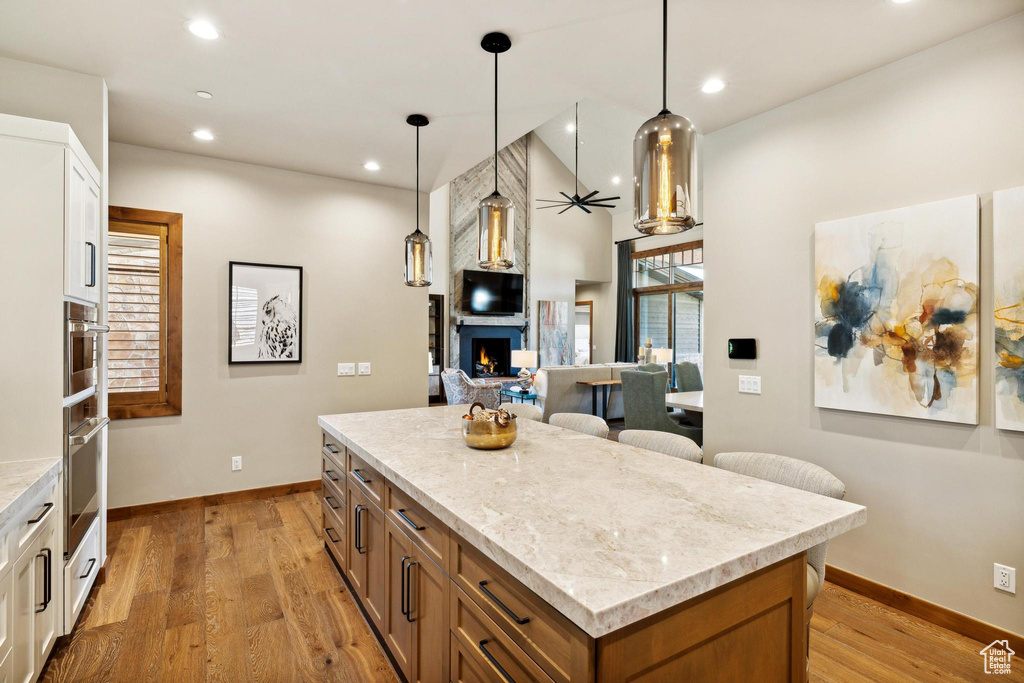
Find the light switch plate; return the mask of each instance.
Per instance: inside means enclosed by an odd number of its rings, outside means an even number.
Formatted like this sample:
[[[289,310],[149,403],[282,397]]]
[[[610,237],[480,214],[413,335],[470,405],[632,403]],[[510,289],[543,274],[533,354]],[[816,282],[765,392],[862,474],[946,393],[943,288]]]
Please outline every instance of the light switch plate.
[[[355,376],[355,363],[339,363],[337,367],[338,371],[337,372],[338,376]]]
[[[741,375],[739,378],[739,392],[744,393],[760,395],[761,393],[761,376],[747,376]]]
[[[362,362],[358,364],[358,369],[359,375],[371,375],[371,362]]]

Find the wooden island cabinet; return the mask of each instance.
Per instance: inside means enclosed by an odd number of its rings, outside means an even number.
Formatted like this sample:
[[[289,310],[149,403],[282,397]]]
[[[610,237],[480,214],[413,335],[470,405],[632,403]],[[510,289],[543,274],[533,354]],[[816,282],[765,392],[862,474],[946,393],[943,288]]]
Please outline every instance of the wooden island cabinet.
[[[324,421],[351,418],[343,415],[322,417],[322,532],[325,545],[399,674],[407,681],[569,682],[714,680],[803,681],[806,673],[805,644],[806,544],[776,560],[748,569],[710,578],[688,569],[683,581],[630,595],[601,607],[591,596],[574,594],[573,588],[551,597],[562,600],[558,608],[525,583],[533,580],[541,591],[548,589],[525,560],[503,555],[492,546],[488,551],[466,539],[479,504],[456,512],[437,502],[451,500],[451,486],[468,486],[466,477],[444,481],[446,489],[427,492],[385,475],[400,472],[398,459],[387,461],[370,449],[354,452],[359,436]],[[816,540],[823,533],[837,534],[863,521],[863,507],[826,499],[824,503],[794,496],[814,510],[801,523]],[[461,461],[466,472],[471,462],[481,466],[480,490],[501,481],[503,491],[510,472],[522,472],[529,455],[529,440],[502,472],[498,461],[483,469],[487,456]],[[602,565],[593,565],[593,576],[619,578],[618,557],[596,544],[591,558],[605,558]],[[689,476],[722,478],[743,487],[734,475],[687,462]],[[531,423],[518,428],[545,432],[550,439],[579,438],[549,425]],[[488,520],[501,510],[500,492],[485,500],[479,519]],[[439,458],[458,447],[427,432]],[[630,447],[596,440],[586,442],[595,450]],[[412,413],[418,427],[424,410],[447,411],[448,407],[391,412]],[[590,578],[585,565],[569,565],[581,576]],[[677,599],[671,593],[680,587],[690,592]],[[821,525],[846,520],[825,533]],[[582,514],[573,524],[586,524],[590,517]],[[788,542],[793,538],[791,530],[781,530]],[[767,497],[789,494],[772,489]],[[492,556],[495,552],[506,564],[505,568]],[[540,526],[522,531],[540,533]],[[655,561],[665,565],[668,554]],[[571,485],[573,472],[563,480]],[[664,461],[668,468],[680,461]]]

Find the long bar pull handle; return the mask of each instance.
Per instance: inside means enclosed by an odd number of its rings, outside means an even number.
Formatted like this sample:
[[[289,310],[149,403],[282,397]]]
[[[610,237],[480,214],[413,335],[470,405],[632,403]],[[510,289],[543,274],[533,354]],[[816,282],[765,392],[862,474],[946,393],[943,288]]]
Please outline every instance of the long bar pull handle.
[[[328,478],[331,482],[336,482],[340,479],[333,475],[335,471],[331,469],[327,469],[323,472]]]
[[[365,478],[361,473],[359,469],[353,469],[352,472],[357,477],[359,481],[365,484],[371,483],[371,480]]]
[[[415,530],[420,531],[426,530],[426,527],[417,525],[414,521],[407,516],[404,509],[397,509],[396,511],[399,516],[411,527]]]
[[[411,617],[413,605],[412,588],[413,584],[411,571],[418,563],[414,561],[410,561],[405,565],[404,574],[405,574],[404,581],[406,587],[407,595],[405,600],[406,608],[405,615],[408,622],[412,623],[416,621],[416,619]]]
[[[108,325],[95,324],[77,321],[69,323],[69,330],[73,333],[109,333],[110,329]]]
[[[88,287],[95,287],[97,283],[96,280],[96,255],[97,251],[96,246],[93,242],[88,241],[84,243],[90,248],[90,278],[88,282],[85,286]]]
[[[478,642],[478,646],[480,650],[492,665],[495,667],[508,683],[515,683],[514,679],[510,676],[507,672],[486,648],[487,643],[491,640],[485,639]]]
[[[91,421],[95,424],[89,432],[83,435],[72,435],[68,437],[69,445],[76,446],[83,445],[87,443],[106,426],[110,421],[108,417],[94,418]]]
[[[35,556],[44,560],[44,572],[45,576],[43,601],[40,607],[34,610],[37,614],[45,611],[51,602],[52,594],[52,550],[47,547]]]
[[[43,510],[36,517],[27,521],[27,524],[35,524],[39,522],[46,516],[49,511],[55,505],[51,502],[44,503]]]
[[[401,558],[400,565],[400,611],[408,620],[409,609],[407,605],[407,577],[406,564],[410,557],[411,556],[405,556]]]
[[[364,511],[368,511],[368,508],[364,505],[360,504],[355,507],[355,548],[359,554],[365,554],[366,550],[362,545],[362,525],[360,513]]]
[[[479,587],[487,597],[506,613],[511,618],[518,624],[523,625],[530,622],[530,617],[521,618],[517,615],[485,587],[488,583],[488,581],[484,580],[479,582]]]
[[[96,558],[90,558],[87,568],[83,574],[77,578],[83,579],[87,578],[91,573],[94,566],[96,562]]]

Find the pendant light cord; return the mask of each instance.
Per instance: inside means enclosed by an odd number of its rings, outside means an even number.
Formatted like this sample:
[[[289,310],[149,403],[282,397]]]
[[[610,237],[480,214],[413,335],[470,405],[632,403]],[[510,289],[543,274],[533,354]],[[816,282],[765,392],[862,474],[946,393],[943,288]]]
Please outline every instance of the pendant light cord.
[[[416,229],[418,233],[420,230],[420,203],[419,180],[420,147],[420,128],[417,124],[416,129]]]
[[[494,58],[495,83],[494,102],[494,156],[495,194],[499,194],[498,187],[498,53],[495,51]]]
[[[669,113],[667,107],[667,38],[668,0],[663,0],[663,107],[662,114]]]

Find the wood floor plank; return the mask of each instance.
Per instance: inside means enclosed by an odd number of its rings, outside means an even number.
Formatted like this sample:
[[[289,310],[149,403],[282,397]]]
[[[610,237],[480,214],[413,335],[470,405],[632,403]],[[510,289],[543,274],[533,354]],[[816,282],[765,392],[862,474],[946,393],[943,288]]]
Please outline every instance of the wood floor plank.
[[[171,583],[168,610],[167,627],[172,628],[192,623],[205,622],[205,544],[201,542],[190,542],[184,543],[179,541],[177,545]]]
[[[87,616],[88,620],[83,626],[88,628],[126,620],[129,615],[150,534],[150,527],[144,526],[139,528],[125,529],[122,533],[115,551],[108,561],[106,584],[110,587],[98,596],[96,603]]]
[[[50,662],[41,678],[45,683],[57,683],[87,681],[112,681],[112,668],[121,651],[121,646],[126,622],[122,621],[93,628],[76,630],[70,638],[58,644],[51,656]]]
[[[331,639],[335,647],[336,659],[330,673],[330,680],[349,680],[346,672],[358,671],[372,673],[372,681],[398,681],[397,677],[387,657],[382,650],[347,588],[342,587],[317,593],[317,603]]]
[[[178,532],[179,538],[179,542],[203,542],[205,534],[205,511],[201,508],[190,508],[179,511],[179,527]]]
[[[244,619],[247,627],[278,620],[284,617],[276,587],[268,570],[268,573],[242,578],[242,588]]]
[[[169,590],[171,586],[176,556],[177,536],[177,519],[175,519],[174,529],[172,533],[161,531],[159,526],[155,525],[150,527],[150,531],[140,568],[140,572],[135,592],[140,593],[158,590]]]
[[[249,650],[253,663],[253,678],[256,683],[284,683],[301,680],[300,673],[295,660],[295,652],[287,623],[283,617],[276,620],[261,623],[247,627],[246,634]]]
[[[258,499],[253,502],[253,512],[256,518],[257,525],[260,530],[282,526],[282,522],[274,499]]]
[[[207,558],[205,565],[206,574],[205,589],[206,625],[206,672],[208,681],[252,681],[252,671],[245,634],[241,579],[233,556]]]
[[[260,534],[257,521],[252,521],[232,526],[233,546],[239,570],[243,578],[258,575],[269,573],[269,560],[263,538]]]
[[[126,623],[120,653],[116,660],[111,674],[112,680],[129,681],[152,681],[158,678],[162,663],[168,599],[169,594],[167,590],[138,593],[132,601],[130,613]]]
[[[168,683],[198,683],[206,680],[205,625],[199,621],[166,629],[164,636],[162,664],[158,680]]]

